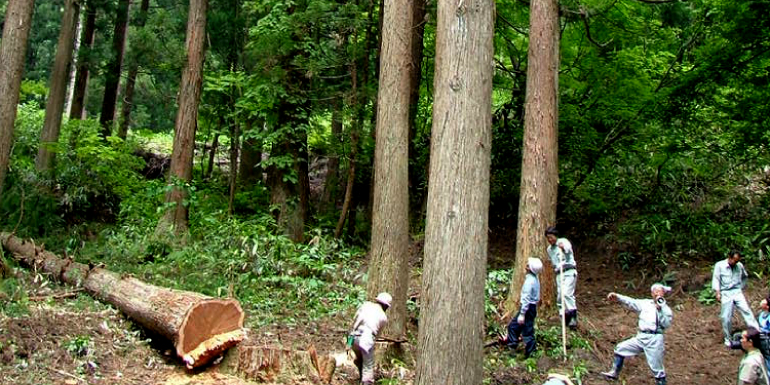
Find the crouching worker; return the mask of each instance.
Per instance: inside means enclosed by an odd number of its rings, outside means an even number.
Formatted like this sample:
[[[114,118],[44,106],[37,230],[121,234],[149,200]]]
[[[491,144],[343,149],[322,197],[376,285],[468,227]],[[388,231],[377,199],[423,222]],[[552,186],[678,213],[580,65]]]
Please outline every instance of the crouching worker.
[[[525,357],[529,357],[536,347],[534,326],[537,313],[537,305],[540,299],[540,283],[537,275],[541,272],[543,266],[541,260],[537,258],[529,258],[528,260],[526,277],[521,292],[520,308],[517,316],[511,320],[508,326],[508,332],[507,337],[503,342],[510,348],[515,350],[519,342],[520,336],[525,344]]]
[[[666,385],[666,375],[663,362],[665,349],[664,330],[670,327],[673,318],[673,314],[670,308],[666,303],[664,296],[671,288],[658,283],[651,286],[652,299],[636,299],[614,293],[608,293],[607,300],[616,300],[631,310],[639,314],[638,324],[639,330],[636,336],[619,343],[616,347],[613,366],[610,371],[601,373],[608,379],[614,380],[618,378],[625,358],[634,356],[644,352],[649,366],[652,371],[656,381],[656,385]]]
[[[351,334],[352,339],[349,343],[355,355],[355,364],[359,371],[361,384],[374,384],[374,351],[376,335],[387,324],[386,310],[391,306],[392,298],[390,294],[384,292],[377,295],[375,302],[368,301],[363,303],[357,311]]]

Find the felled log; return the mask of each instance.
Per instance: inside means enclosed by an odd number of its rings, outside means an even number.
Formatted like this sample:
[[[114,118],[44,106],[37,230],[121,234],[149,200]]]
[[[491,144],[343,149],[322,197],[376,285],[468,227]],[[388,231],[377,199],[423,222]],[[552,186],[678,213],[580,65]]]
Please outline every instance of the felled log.
[[[271,346],[240,345],[228,351],[219,367],[221,372],[242,377],[248,380],[267,382],[292,383],[299,379],[304,379],[310,382],[329,384],[336,368],[336,359],[330,355],[319,355],[312,345],[306,350],[295,350]]]
[[[77,286],[81,286],[92,295],[115,306],[141,325],[169,339],[174,343],[177,354],[190,369],[204,365],[241,341],[246,337],[243,327],[244,313],[238,301],[231,299],[217,299],[193,292],[168,289],[148,284],[129,276],[120,275],[98,267],[92,268],[86,265],[60,258],[54,254],[10,234],[0,232],[0,241],[16,260],[39,271],[49,274],[55,279]]]

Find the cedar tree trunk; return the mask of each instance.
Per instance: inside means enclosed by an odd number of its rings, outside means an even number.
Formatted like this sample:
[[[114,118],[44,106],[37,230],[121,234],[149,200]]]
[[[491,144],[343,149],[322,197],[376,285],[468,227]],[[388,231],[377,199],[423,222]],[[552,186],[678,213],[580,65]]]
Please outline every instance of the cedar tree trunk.
[[[2,38],[0,45],[0,199],[2,195],[4,181],[9,165],[10,154],[13,142],[14,125],[16,117],[21,82],[34,5],[34,0],[9,0],[7,5]]]
[[[406,331],[406,304],[409,281],[409,265],[408,261],[409,239],[408,154],[410,85],[412,78],[412,9],[411,0],[393,0],[385,3],[382,37],[381,69],[379,82],[374,174],[372,231],[369,270],[368,293],[371,298],[384,290],[393,296],[392,308],[388,312],[389,321],[382,333],[385,337],[395,340],[403,339]]]
[[[50,87],[46,105],[44,123],[41,134],[40,144],[36,161],[36,169],[42,172],[49,172],[53,166],[54,153],[49,146],[58,142],[66,94],[67,83],[74,45],[74,40],[79,12],[79,3],[75,0],[66,0],[53,68],[51,74]]]
[[[135,85],[139,67],[138,60],[135,56],[129,64],[128,74],[125,87],[124,96],[122,104],[121,117],[118,135],[120,138],[125,139],[130,125],[130,116],[133,104],[133,98]],[[149,0],[142,0],[140,11],[136,24],[137,28],[143,28],[146,22],[149,5]]]
[[[186,42],[187,61],[183,70],[178,100],[179,109],[176,118],[175,131],[170,170],[169,183],[173,184],[177,181],[185,183],[191,181],[195,133],[197,125],[197,117],[201,91],[203,62],[205,55],[205,40],[207,0],[190,0]],[[186,196],[185,191],[176,186],[166,195],[166,203],[175,203],[159,221],[158,230],[165,231],[172,227],[177,235],[185,234],[188,229],[188,207],[182,203]]]
[[[113,55],[105,71],[105,88],[100,117],[100,123],[102,127],[102,136],[106,137],[111,135],[116,106],[121,70],[124,52],[130,4],[131,0],[119,0],[117,10],[113,35],[112,47]]]
[[[435,93],[425,246],[421,316],[419,327],[418,354],[415,385],[481,385],[483,380],[484,293],[486,276],[491,145],[491,104],[494,48],[493,44],[495,5],[493,0],[440,0],[438,4],[436,46]]]
[[[559,47],[558,0],[533,1],[530,10],[530,36],[525,104],[524,136],[516,247],[516,260],[507,307],[510,312],[516,308],[526,271],[527,258],[539,257],[543,260],[544,268],[540,276],[541,288],[542,308],[552,308],[555,299],[554,288],[554,272],[545,252],[547,244],[544,233],[547,227],[555,223],[558,187],[558,87]]]
[[[80,40],[79,57],[77,63],[77,69],[76,78],[74,83],[73,98],[70,110],[70,119],[83,119],[85,110],[85,100],[89,74],[89,68],[91,61],[89,57],[94,40],[95,31],[96,11],[92,0],[87,0],[86,5],[86,20]]]

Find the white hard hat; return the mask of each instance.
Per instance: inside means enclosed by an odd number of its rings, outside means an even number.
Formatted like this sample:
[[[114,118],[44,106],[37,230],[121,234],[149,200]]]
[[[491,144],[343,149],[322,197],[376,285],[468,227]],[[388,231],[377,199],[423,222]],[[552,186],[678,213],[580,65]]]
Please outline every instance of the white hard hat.
[[[388,307],[390,307],[392,302],[392,297],[389,293],[385,292],[380,292],[377,296],[375,300],[379,303]]]
[[[535,274],[539,274],[543,267],[542,261],[538,258],[530,258],[529,257],[527,266],[531,272]]]

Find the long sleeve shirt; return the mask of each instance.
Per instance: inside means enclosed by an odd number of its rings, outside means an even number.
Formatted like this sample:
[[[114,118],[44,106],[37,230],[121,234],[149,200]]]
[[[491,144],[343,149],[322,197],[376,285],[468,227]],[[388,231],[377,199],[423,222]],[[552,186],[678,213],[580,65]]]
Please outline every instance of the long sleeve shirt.
[[[715,263],[712,279],[712,289],[716,291],[740,290],[745,287],[748,275],[742,263],[738,262],[732,267],[729,266],[727,259]]]
[[[759,331],[763,333],[770,334],[770,313],[763,311],[759,314],[758,319],[758,324],[760,328],[760,330]]]
[[[560,263],[576,268],[576,261],[571,243],[565,238],[558,238],[556,243],[547,247],[547,252],[552,265],[555,269],[556,273],[560,271]],[[560,249],[559,245],[563,246]]]
[[[529,273],[526,276],[521,292],[521,297],[520,301],[521,305],[520,314],[524,315],[530,307],[530,306],[535,305],[539,302],[540,298],[540,284],[539,280],[535,274]]]
[[[626,296],[618,294],[617,297],[619,302],[631,310],[639,314],[638,325],[640,331],[647,332],[660,333],[664,330],[670,327],[673,319],[673,313],[669,306],[665,304],[658,309],[653,299],[636,299]]]
[[[354,331],[361,329],[366,332],[370,332],[376,336],[379,331],[387,322],[387,317],[381,305],[376,303],[367,301],[362,304],[357,311],[353,327]]]

